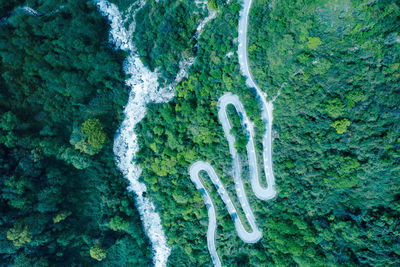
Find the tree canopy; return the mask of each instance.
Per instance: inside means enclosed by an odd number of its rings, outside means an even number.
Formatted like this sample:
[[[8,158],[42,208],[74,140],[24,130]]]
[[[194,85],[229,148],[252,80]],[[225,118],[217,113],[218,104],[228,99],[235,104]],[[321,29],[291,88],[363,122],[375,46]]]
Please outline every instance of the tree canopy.
[[[246,190],[250,203],[263,233],[263,239],[257,244],[245,244],[238,238],[230,217],[207,176],[202,176],[217,209],[217,249],[223,263],[229,266],[262,266],[269,263],[273,266],[395,266],[399,264],[399,204],[400,170],[399,166],[400,146],[399,36],[397,32],[400,13],[399,1],[270,1],[255,0],[251,9],[249,29],[249,54],[252,71],[258,83],[271,99],[280,93],[274,103],[273,146],[273,158],[278,194],[277,199],[264,203],[253,197],[247,180],[248,172],[246,154],[240,151]],[[205,28],[198,48],[196,61],[189,73],[189,77],[176,87],[176,96],[170,103],[149,105],[147,116],[137,128],[141,148],[138,157],[143,170],[142,179],[149,187],[149,195],[161,209],[162,220],[169,242],[173,249],[169,262],[170,266],[205,265],[211,262],[207,251],[206,236],[208,222],[206,208],[201,197],[190,180],[187,168],[197,160],[208,161],[215,168],[238,208],[231,170],[231,161],[227,144],[217,116],[217,100],[224,92],[231,91],[239,96],[256,127],[258,160],[261,160],[261,137],[264,130],[259,108],[251,89],[245,87],[236,56],[238,19],[241,2],[231,0],[228,5],[217,5],[219,13]],[[232,111],[229,118],[236,125],[232,131],[236,137],[238,149],[247,142]]]
[[[112,149],[114,134],[122,119],[122,110],[128,98],[128,89],[124,85],[125,76],[122,72],[122,64],[125,54],[112,48],[108,41],[109,25],[91,1],[18,1],[0,0],[0,7],[0,127],[0,261],[2,266],[91,266],[95,265],[110,266],[149,266],[151,261],[148,242],[143,232],[132,194],[125,190],[128,184],[116,168]],[[31,14],[21,9],[24,4],[35,10],[39,15]]]

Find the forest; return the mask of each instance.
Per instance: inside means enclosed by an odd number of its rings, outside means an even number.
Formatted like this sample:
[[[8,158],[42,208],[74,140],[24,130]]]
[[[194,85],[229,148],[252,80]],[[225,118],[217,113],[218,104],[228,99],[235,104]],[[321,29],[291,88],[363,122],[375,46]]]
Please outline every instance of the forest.
[[[140,9],[136,16],[136,29],[133,35],[133,40],[137,47],[142,61],[150,70],[155,71],[157,69],[160,76],[160,84],[165,85],[173,81],[179,69],[179,62],[194,56],[196,40],[194,38],[194,34],[202,16],[203,10],[198,8],[193,1],[186,1],[166,0],[160,1],[152,0],[146,2],[142,9]]]
[[[269,227],[265,230],[271,238],[265,241],[275,248],[277,262],[287,264],[293,261],[299,264],[322,264],[332,262],[337,265],[397,266],[400,261],[399,255],[400,169],[400,42],[399,35],[400,1],[310,1],[305,9],[303,1],[283,1],[272,8],[266,6],[263,1],[256,1],[250,17],[253,24],[263,26],[250,28],[249,53],[255,76],[261,86],[271,98],[280,90],[280,95],[274,104],[274,166],[279,196],[270,211]],[[293,254],[290,261],[278,255]],[[307,253],[319,256],[312,259],[306,257]],[[280,240],[292,241],[281,245]],[[283,228],[288,229],[284,233],[277,231]]]
[[[122,71],[122,61],[126,55],[120,51],[114,50],[108,41],[109,24],[99,13],[92,1],[18,1],[0,0],[0,181],[0,266],[147,266],[151,264],[151,256],[148,241],[143,232],[141,222],[134,203],[133,195],[126,190],[127,182],[116,168],[112,147],[114,135],[123,117],[122,110],[128,99],[128,89],[124,84],[125,76]],[[30,13],[23,10],[25,4],[37,12]]]
[[[252,192],[248,177],[247,156],[244,149],[247,139],[234,109],[228,108],[243,169],[245,189],[263,237],[258,243],[248,244],[240,240],[225,206],[205,174],[202,178],[211,194],[217,213],[217,250],[225,266],[400,266],[400,1],[378,0],[253,0],[249,21],[248,50],[252,73],[260,87],[274,101],[273,142],[273,159],[278,195],[274,200],[264,202],[257,199]],[[133,194],[126,189],[128,183],[116,168],[112,149],[114,135],[123,118],[123,107],[129,98],[122,66],[126,53],[114,49],[108,40],[109,26],[92,1],[67,0],[0,0],[0,265],[11,266],[151,266],[151,251],[135,206]],[[238,22],[241,0],[208,0],[210,8],[217,10],[217,16],[207,24],[199,41],[193,38],[196,27],[208,10],[196,8],[194,1],[166,0],[149,0],[136,15],[136,30],[132,37],[145,65],[160,74],[160,84],[169,84],[177,74],[180,59],[196,57],[187,77],[176,86],[175,98],[167,104],[149,104],[146,117],[136,128],[140,146],[137,158],[143,171],[141,179],[148,187],[147,196],[156,204],[171,251],[168,266],[212,266],[206,240],[208,217],[202,197],[190,180],[188,169],[197,160],[207,161],[214,167],[235,205],[239,208],[232,175],[232,165],[227,142],[217,115],[217,101],[226,91],[238,95],[255,127],[258,160],[261,167],[261,137],[265,130],[253,89],[247,88],[239,68],[237,53]],[[133,1],[113,0],[125,12]],[[23,6],[33,8],[37,13],[26,12]]]
[[[400,35],[400,2],[380,0],[372,1],[295,1],[283,0],[270,2],[254,0],[249,21],[249,55],[252,71],[258,83],[271,99],[278,95],[274,103],[273,146],[273,158],[278,196],[273,201],[263,202],[254,197],[247,182],[246,187],[254,213],[263,233],[261,241],[255,244],[246,244],[239,239],[224,205],[207,177],[202,176],[217,208],[217,250],[225,266],[398,266],[400,262],[400,164]],[[233,92],[239,96],[257,129],[258,137],[263,133],[259,107],[255,101],[253,91],[245,86],[237,61],[237,25],[240,7],[239,0],[231,0],[229,4],[217,3],[218,16],[206,26],[196,53],[196,61],[189,73],[189,77],[176,87],[176,96],[170,103],[149,105],[147,116],[137,128],[140,135],[141,150],[138,155],[143,172],[142,178],[149,188],[148,196],[153,198],[159,209],[172,252],[169,261],[169,266],[209,266],[211,262],[207,249],[206,234],[208,221],[206,209],[200,194],[190,182],[188,167],[197,160],[208,161],[216,170],[234,200],[235,196],[228,145],[217,117],[217,100],[225,92]],[[237,148],[243,146],[243,134],[238,127],[234,127],[235,135],[240,136]],[[243,165],[247,162],[246,156],[241,149]],[[233,124],[238,125],[232,113]]]

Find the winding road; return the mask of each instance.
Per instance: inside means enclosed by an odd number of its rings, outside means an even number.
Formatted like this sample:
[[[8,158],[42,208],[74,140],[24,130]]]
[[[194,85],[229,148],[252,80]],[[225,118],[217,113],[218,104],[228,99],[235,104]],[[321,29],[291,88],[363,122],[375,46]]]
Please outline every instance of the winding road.
[[[255,243],[262,237],[262,233],[257,227],[254,215],[248,201],[242,180],[239,156],[235,147],[235,137],[229,133],[232,127],[228,118],[226,111],[227,106],[232,103],[241,119],[241,125],[245,130],[248,137],[248,142],[246,146],[250,172],[250,177],[252,189],[257,198],[264,200],[268,200],[276,197],[275,180],[272,165],[272,140],[271,136],[272,122],[272,102],[266,102],[266,94],[262,92],[255,82],[250,72],[247,53],[247,33],[249,12],[251,4],[251,0],[243,0],[239,23],[238,50],[239,63],[242,73],[245,77],[247,86],[255,90],[262,112],[261,116],[266,128],[263,138],[263,162],[267,187],[265,188],[260,184],[259,173],[256,157],[254,139],[254,126],[247,116],[243,105],[240,101],[238,96],[231,93],[224,94],[218,101],[218,116],[229,144],[229,148],[233,163],[233,173],[236,191],[239,201],[251,228],[251,232],[246,231],[228,194],[212,166],[208,162],[198,161],[191,165],[189,172],[191,179],[195,186],[200,192],[206,205],[208,213],[209,221],[207,235],[208,248],[213,262],[215,266],[221,266],[221,262],[218,255],[215,243],[216,225],[216,217],[215,208],[210,196],[198,174],[203,170],[207,173],[221,198],[225,204],[234,224],[239,237],[246,243]]]

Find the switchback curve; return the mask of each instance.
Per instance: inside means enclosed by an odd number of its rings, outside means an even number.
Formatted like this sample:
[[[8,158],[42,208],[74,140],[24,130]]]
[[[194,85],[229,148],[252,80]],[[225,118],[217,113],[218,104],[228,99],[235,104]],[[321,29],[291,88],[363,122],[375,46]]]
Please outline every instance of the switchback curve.
[[[244,128],[248,137],[248,142],[246,146],[249,164],[252,189],[258,199],[264,200],[268,200],[276,197],[275,180],[272,164],[272,139],[271,135],[272,127],[272,102],[266,102],[266,94],[262,92],[255,82],[250,71],[247,53],[247,39],[248,17],[251,4],[251,0],[243,0],[239,23],[238,52],[240,68],[246,79],[246,85],[255,90],[256,96],[262,111],[261,116],[266,128],[262,141],[263,143],[263,162],[267,186],[265,189],[260,183],[259,174],[255,151],[254,136],[254,127],[252,122],[248,118],[238,96],[227,93],[220,98],[218,102],[218,116],[229,144],[229,148],[233,163],[233,172],[235,187],[241,206],[250,225],[252,231],[249,232],[244,229],[243,225],[231,200],[223,185],[212,166],[208,162],[198,161],[191,165],[189,172],[192,181],[201,194],[208,210],[209,222],[207,234],[207,242],[209,251],[212,259],[215,266],[221,266],[221,262],[218,255],[215,244],[216,222],[215,208],[210,196],[199,176],[199,171],[205,171],[208,175],[213,183],[226,206],[240,238],[247,243],[255,243],[263,236],[259,229],[258,229],[243,186],[239,156],[234,145],[236,140],[230,133],[231,127],[226,111],[227,104],[232,104],[240,115],[242,128]]]

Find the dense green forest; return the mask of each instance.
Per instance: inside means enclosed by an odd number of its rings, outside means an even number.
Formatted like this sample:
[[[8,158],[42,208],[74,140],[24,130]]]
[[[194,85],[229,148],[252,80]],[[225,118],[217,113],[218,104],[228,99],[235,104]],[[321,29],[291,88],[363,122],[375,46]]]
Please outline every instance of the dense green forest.
[[[18,1],[0,0],[0,7],[0,192],[0,266],[150,266],[150,252],[147,239],[144,235],[139,217],[134,205],[133,195],[126,190],[127,182],[116,169],[112,148],[114,134],[122,119],[122,110],[128,98],[128,89],[124,85],[125,77],[122,72],[122,62],[125,56],[122,52],[114,50],[108,41],[108,24],[91,1]],[[18,7],[26,4],[36,10],[37,14],[31,14]]]
[[[269,236],[264,240],[274,252],[273,259],[284,264],[322,264],[329,261],[338,264],[384,266],[400,264],[400,215],[400,34],[400,1],[379,1],[307,1],[307,6],[301,1],[280,1],[279,5],[267,6],[264,1],[256,1],[251,14],[251,23],[260,27],[250,27],[250,57],[255,75],[261,86],[272,98],[281,87],[281,92],[274,105],[274,124],[275,134],[273,158],[279,196],[269,213],[268,226],[264,231]],[[291,258],[283,258],[285,254],[292,254]]]
[[[257,244],[245,244],[238,237],[228,211],[205,174],[203,178],[216,206],[218,224],[216,245],[223,264],[229,266],[400,266],[400,0],[253,0],[249,25],[249,55],[252,71],[260,87],[271,98],[279,95],[274,102],[273,157],[278,197],[265,203],[255,197],[249,184],[245,149],[246,139],[235,110],[228,108],[242,163],[245,188],[263,237]],[[31,0],[0,0],[0,266],[151,266],[148,240],[144,235],[132,194],[126,191],[127,183],[116,169],[112,149],[114,134],[123,118],[122,110],[129,96],[121,66],[126,54],[113,48],[108,41],[109,26],[91,1]],[[194,40],[193,35],[199,22],[206,14],[191,1],[167,0],[148,0],[137,16],[136,31],[132,37],[146,66],[159,72],[162,85],[175,78],[181,58],[197,57],[188,77],[176,86],[176,97],[167,104],[150,104],[145,118],[136,128],[141,148],[137,156],[143,170],[141,178],[148,188],[147,196],[156,204],[172,251],[168,266],[212,266],[206,242],[208,220],[207,211],[201,196],[189,178],[188,167],[197,160],[207,161],[215,168],[236,206],[238,202],[234,187],[229,149],[217,116],[217,100],[226,92],[237,93],[255,127],[258,158],[261,165],[261,139],[264,128],[253,91],[245,86],[236,55],[240,0],[209,0],[210,7],[218,10],[217,17],[208,23],[200,39]],[[113,0],[125,13],[134,1]],[[37,10],[35,15],[19,8],[25,5]]]
[[[399,1],[378,0],[374,1],[292,1],[288,0],[270,1],[255,0],[251,11],[249,29],[249,54],[252,70],[260,86],[271,98],[280,93],[274,104],[273,156],[278,196],[274,201],[262,202],[254,197],[247,182],[246,187],[257,221],[265,236],[257,244],[245,244],[238,238],[230,217],[218,195],[204,176],[217,210],[217,246],[222,262],[227,266],[396,266],[400,265],[400,164],[400,10]],[[141,149],[138,155],[143,172],[142,178],[150,190],[148,194],[157,204],[172,251],[169,261],[169,266],[211,266],[206,243],[206,235],[208,220],[205,205],[189,178],[188,167],[197,160],[204,160],[212,164],[230,192],[231,198],[235,198],[228,145],[217,117],[217,100],[223,93],[229,91],[238,94],[252,120],[256,122],[258,137],[264,132],[252,90],[246,88],[240,73],[236,55],[226,56],[228,52],[235,52],[240,1],[232,0],[228,4],[218,4],[218,16],[206,26],[197,51],[197,58],[186,80],[177,86],[175,98],[167,104],[149,106],[148,115],[137,128],[140,136]],[[240,136],[241,132],[235,127],[236,134]],[[247,161],[242,152],[243,163]],[[167,40],[154,40],[160,43]]]
[[[194,34],[202,16],[202,10],[197,7],[193,1],[161,0],[163,1],[149,0],[136,16],[136,29],[134,33],[133,39],[137,47],[143,63],[153,71],[157,69],[160,75],[161,85],[172,81],[179,70],[179,62],[194,56],[195,52],[195,43]]]

